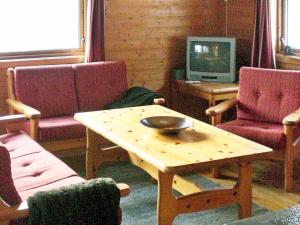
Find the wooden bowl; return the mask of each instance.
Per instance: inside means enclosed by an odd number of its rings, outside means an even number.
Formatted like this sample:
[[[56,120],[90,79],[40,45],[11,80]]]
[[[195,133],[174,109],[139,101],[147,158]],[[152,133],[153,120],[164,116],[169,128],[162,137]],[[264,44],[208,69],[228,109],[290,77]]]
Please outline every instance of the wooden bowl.
[[[160,133],[167,134],[174,134],[179,132],[180,131],[193,126],[193,121],[187,118],[168,116],[155,116],[153,117],[148,117],[141,120],[140,119],[140,123],[147,127],[151,128],[155,130]]]

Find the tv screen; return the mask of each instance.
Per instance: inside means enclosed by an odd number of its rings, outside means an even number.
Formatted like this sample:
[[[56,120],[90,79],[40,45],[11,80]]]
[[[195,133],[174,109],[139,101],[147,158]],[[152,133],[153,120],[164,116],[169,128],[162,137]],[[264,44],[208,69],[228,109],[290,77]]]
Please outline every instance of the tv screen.
[[[189,37],[187,41],[187,80],[203,80],[207,81],[228,82],[234,82],[236,77],[235,60],[235,51],[236,45],[235,38],[219,37]]]
[[[205,72],[226,73],[230,73],[230,44],[225,42],[213,42],[195,41],[191,41],[190,62],[190,68],[192,71]]]

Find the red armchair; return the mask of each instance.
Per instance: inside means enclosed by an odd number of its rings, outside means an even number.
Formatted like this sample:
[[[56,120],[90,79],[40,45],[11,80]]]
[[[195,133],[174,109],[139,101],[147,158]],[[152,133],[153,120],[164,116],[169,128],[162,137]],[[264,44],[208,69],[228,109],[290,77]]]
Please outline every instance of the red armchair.
[[[274,150],[272,155],[272,159],[279,159],[284,161],[284,172],[285,178],[284,187],[286,191],[292,191],[294,180],[293,169],[297,151],[300,147],[299,141],[300,133],[300,71],[276,70],[249,68],[244,67],[240,71],[240,87],[237,99],[228,100],[206,110],[206,114],[213,117],[213,122],[217,127],[270,147]],[[234,106],[237,106],[237,119],[232,121],[221,124],[221,117],[223,112]],[[217,177],[220,172],[218,168],[214,168],[214,176]]]

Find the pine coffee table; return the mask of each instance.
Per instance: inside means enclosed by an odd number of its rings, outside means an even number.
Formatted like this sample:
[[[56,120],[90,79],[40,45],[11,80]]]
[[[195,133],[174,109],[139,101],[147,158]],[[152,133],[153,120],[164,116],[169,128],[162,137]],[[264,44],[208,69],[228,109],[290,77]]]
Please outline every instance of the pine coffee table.
[[[194,126],[173,135],[160,134],[150,128],[146,127],[139,122],[142,118],[153,116],[170,116],[189,117],[161,106],[152,105],[148,106],[80,113],[75,114],[75,119],[87,127],[87,146],[86,157],[87,177],[92,178],[96,176],[97,167],[103,162],[109,159],[116,159],[114,153],[98,146],[108,140],[123,149],[115,153],[125,152],[130,161],[135,165],[143,169],[158,181],[157,212],[157,220],[159,225],[171,225],[176,215],[225,206],[234,203],[238,204],[240,218],[251,217],[252,193],[252,168],[251,164],[254,160],[267,158],[272,151],[272,149],[220,129],[192,118]],[[219,190],[201,191],[201,188],[179,175],[188,172],[197,172],[200,168],[218,166],[237,163],[239,169],[237,183],[234,187]],[[173,188],[183,195],[175,198],[172,194]],[[121,158],[120,154],[117,159]]]

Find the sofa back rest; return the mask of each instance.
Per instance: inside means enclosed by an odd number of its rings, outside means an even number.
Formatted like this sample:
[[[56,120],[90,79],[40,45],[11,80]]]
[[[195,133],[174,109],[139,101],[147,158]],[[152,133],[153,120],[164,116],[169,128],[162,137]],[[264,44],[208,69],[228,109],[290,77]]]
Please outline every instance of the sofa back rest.
[[[46,117],[68,115],[74,114],[78,109],[74,78],[74,71],[71,65],[53,65],[49,66],[18,67],[16,67],[14,75],[14,88],[16,99],[40,111],[42,117]]]
[[[238,119],[243,119],[261,121],[272,123],[282,123],[283,118],[300,107],[300,71],[276,70],[267,69],[249,68],[245,67],[240,69],[239,104],[237,114]]]
[[[81,64],[77,64],[73,65],[75,72],[75,82],[76,86],[79,109],[79,111],[88,111],[101,110],[103,106],[116,100],[128,89],[127,79],[126,72],[126,66],[124,61],[108,61],[106,62],[100,62]]]
[[[19,203],[22,201],[16,190],[12,177],[11,168],[11,164],[10,155],[8,151],[5,146],[0,143],[0,193],[0,197],[7,203],[11,205],[15,205]]]

